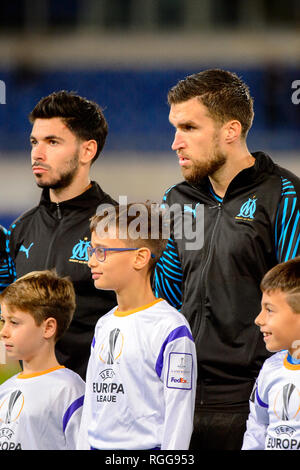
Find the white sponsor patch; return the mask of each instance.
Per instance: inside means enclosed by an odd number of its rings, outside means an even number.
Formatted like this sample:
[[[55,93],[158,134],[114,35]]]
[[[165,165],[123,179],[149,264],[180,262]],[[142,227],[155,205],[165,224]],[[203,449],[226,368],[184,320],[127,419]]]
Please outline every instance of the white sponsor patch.
[[[169,359],[167,381],[167,388],[173,388],[189,390],[192,388],[192,379],[193,359],[191,353],[183,353],[171,352],[169,355]]]

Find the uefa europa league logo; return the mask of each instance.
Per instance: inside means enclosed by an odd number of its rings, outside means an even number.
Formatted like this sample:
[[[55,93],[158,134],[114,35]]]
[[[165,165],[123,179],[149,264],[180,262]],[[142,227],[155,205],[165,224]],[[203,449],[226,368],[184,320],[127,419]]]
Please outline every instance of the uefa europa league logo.
[[[20,390],[15,390],[11,395],[9,399],[9,402],[7,411],[5,421],[6,424],[10,424],[12,419],[12,417],[11,417],[14,406],[21,394],[22,394]]]
[[[120,332],[120,329],[116,328],[110,332],[109,341],[109,349],[107,363],[108,365],[114,364],[114,353],[116,345],[117,340]]]

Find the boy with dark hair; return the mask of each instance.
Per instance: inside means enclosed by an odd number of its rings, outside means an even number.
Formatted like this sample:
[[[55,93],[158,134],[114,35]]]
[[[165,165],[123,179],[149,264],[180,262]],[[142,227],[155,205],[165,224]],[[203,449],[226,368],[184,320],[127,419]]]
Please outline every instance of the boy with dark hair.
[[[117,296],[117,306],[99,320],[96,326],[87,373],[87,382],[81,429],[77,448],[136,450],[147,449],[188,449],[193,424],[196,372],[195,346],[188,323],[182,315],[162,299],[154,298],[150,280],[155,264],[165,246],[162,234],[162,217],[159,218],[156,234],[152,232],[151,206],[142,204],[114,207],[107,216],[97,214],[91,221],[91,246],[88,250],[89,264],[96,289],[114,289]],[[135,208],[139,214],[139,224],[137,220]]]
[[[266,360],[260,372],[250,399],[250,412],[247,424],[247,430],[244,436],[243,450],[300,450],[300,427],[299,422],[300,396],[300,262],[300,257],[278,265],[271,269],[264,277],[261,283],[262,295],[262,310],[254,322],[260,327],[268,352],[278,352]]]
[[[23,362],[23,371],[9,379],[0,386],[0,450],[74,450],[80,422],[85,385],[79,375],[59,364],[55,355],[55,343],[64,333],[70,324],[75,308],[75,293],[71,281],[66,278],[60,278],[53,271],[31,272],[6,288],[0,296],[1,312],[1,325],[0,336],[3,342],[8,356]]]

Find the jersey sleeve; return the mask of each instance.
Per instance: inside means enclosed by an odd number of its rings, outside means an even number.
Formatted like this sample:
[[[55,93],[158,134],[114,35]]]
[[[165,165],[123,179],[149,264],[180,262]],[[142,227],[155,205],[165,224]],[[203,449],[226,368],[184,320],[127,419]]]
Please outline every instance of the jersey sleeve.
[[[161,449],[166,450],[183,450],[188,449],[193,428],[193,424],[197,371],[195,344],[190,331],[185,324],[172,331],[165,340],[157,362],[156,370],[164,385],[165,415],[162,436]]]
[[[281,263],[300,255],[300,206],[299,193],[298,195],[292,182],[285,178],[282,178],[282,188],[281,199],[277,213],[275,229],[275,245],[278,263]]]
[[[164,298],[167,302],[178,310],[180,310],[182,303],[182,269],[175,242],[172,238],[170,238],[163,253],[156,266],[154,277],[154,291],[157,298]]]
[[[63,396],[59,397],[64,406],[64,410],[62,420],[62,426],[67,450],[75,450],[76,448],[77,440],[81,419],[84,399],[85,385],[84,381],[78,376],[74,376],[70,382],[63,390]]]
[[[261,372],[256,382],[249,401],[250,411],[247,422],[247,427],[244,436],[242,450],[265,450],[265,441],[267,429],[269,423],[268,404],[266,399],[263,400],[260,395],[260,391],[262,382],[262,372]]]
[[[0,225],[0,292],[2,292],[9,284],[15,280],[13,275],[13,271],[11,269],[11,260],[8,251],[7,246],[7,230]]]
[[[76,449],[79,450],[90,450],[90,446],[88,436],[88,431],[89,423],[91,422],[92,418],[91,400],[90,393],[90,389],[89,387],[92,382],[93,373],[93,369],[94,359],[93,360],[94,352],[95,338],[94,336],[91,347],[91,352],[87,368],[86,377],[86,385],[85,394],[82,413],[80,426],[77,438]]]
[[[63,419],[63,429],[66,441],[66,445],[67,449],[72,450],[76,450],[77,441],[80,425],[81,420],[82,410],[84,399],[84,395],[81,396],[72,401],[65,413]]]

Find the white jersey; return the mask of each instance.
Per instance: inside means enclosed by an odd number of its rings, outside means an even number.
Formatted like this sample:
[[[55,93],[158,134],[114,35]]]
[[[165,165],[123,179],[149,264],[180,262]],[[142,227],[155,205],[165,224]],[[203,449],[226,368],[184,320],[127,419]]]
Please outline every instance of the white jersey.
[[[242,450],[300,450],[300,364],[293,364],[294,361],[286,350],[275,354],[266,360],[260,372],[250,399],[250,412],[247,424],[247,428],[244,438]]]
[[[117,306],[97,322],[87,373],[85,400],[80,434],[78,444],[79,449],[95,448],[102,450],[118,449],[123,450],[134,450],[159,448],[164,449],[188,449],[193,426],[196,380],[196,359],[195,346],[188,323],[184,316],[162,299],[158,299],[145,307],[125,313],[119,312]]]
[[[85,384],[79,375],[66,368],[60,366],[40,373],[28,375],[17,374],[0,385],[0,450],[69,450],[76,449],[76,441],[79,429],[85,388]]]

